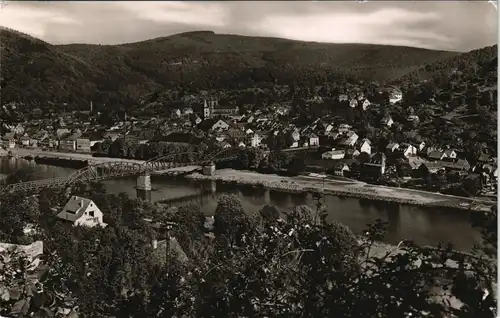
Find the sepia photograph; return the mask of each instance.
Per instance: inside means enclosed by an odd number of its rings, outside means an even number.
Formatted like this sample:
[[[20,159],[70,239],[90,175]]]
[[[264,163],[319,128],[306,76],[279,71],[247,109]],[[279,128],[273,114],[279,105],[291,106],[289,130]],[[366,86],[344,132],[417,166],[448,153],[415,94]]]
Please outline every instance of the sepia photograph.
[[[495,318],[498,314],[497,206],[498,190],[498,59],[499,15],[496,1],[99,1],[1,1],[0,21],[0,318],[324,318]]]

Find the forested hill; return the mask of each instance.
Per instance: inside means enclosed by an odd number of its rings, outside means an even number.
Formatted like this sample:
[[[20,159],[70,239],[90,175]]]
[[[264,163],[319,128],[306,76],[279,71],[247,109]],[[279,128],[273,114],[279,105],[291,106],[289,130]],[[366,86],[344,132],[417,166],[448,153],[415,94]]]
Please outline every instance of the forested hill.
[[[364,44],[331,44],[295,41],[276,38],[252,37],[217,34],[206,31],[184,33],[141,42],[119,45],[94,45],[78,44],[55,46],[16,31],[3,28],[1,32],[1,82],[2,104],[13,102],[30,104],[34,102],[42,104],[67,102],[71,104],[88,105],[89,100],[102,104],[118,104],[125,106],[137,105],[144,96],[155,92],[178,91],[193,93],[203,89],[238,89],[254,87],[267,87],[277,84],[309,85],[344,79],[364,79],[384,82],[400,77],[429,63],[455,56],[460,53],[404,47]]]
[[[497,45],[491,46],[475,50],[431,63],[405,75],[396,81],[403,83],[423,81],[439,81],[444,78],[448,78],[453,75],[461,74],[467,77],[476,78],[484,82],[479,84],[488,85],[497,85],[497,65],[498,49]]]

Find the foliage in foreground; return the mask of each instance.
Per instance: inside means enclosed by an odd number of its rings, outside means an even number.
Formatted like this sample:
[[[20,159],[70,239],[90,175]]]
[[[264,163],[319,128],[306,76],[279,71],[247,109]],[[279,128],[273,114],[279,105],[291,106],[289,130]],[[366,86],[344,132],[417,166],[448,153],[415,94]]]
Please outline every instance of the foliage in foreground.
[[[378,243],[383,237],[386,225],[380,221],[369,227],[362,237],[358,237],[342,224],[325,222],[324,208],[319,204],[316,212],[303,206],[281,215],[274,207],[265,206],[259,215],[250,215],[244,211],[238,199],[232,196],[221,197],[216,211],[213,235],[207,236],[203,227],[204,218],[198,206],[188,206],[169,210],[132,200],[123,195],[115,196],[104,194],[101,190],[82,188],[72,189],[74,193],[88,196],[101,206],[110,224],[106,229],[71,228],[54,221],[51,207],[65,202],[66,194],[47,191],[38,196],[38,212],[24,215],[15,221],[21,223],[37,221],[51,270],[44,283],[44,290],[59,295],[76,297],[80,314],[85,317],[366,317],[441,317],[452,315],[459,317],[495,317],[496,265],[490,260],[496,258],[496,209],[478,222],[483,230],[484,242],[472,255],[457,253],[449,246],[441,246],[435,249],[422,248],[407,242],[398,248],[388,248]],[[153,251],[150,243],[152,238],[162,239],[167,235],[174,235],[189,259],[183,261],[172,252],[163,253],[159,263],[157,255],[159,249],[170,248],[170,243]],[[0,218],[19,211],[13,205],[25,200],[25,195],[0,199]],[[15,303],[2,299],[0,314],[23,317],[37,308],[15,314]],[[176,222],[171,230],[153,228],[143,221],[145,217]],[[2,272],[2,287],[23,280],[23,276],[9,277]],[[6,232],[3,239],[13,239],[20,233]],[[449,303],[458,300],[464,305],[460,307]],[[6,231],[6,224],[2,224],[1,232]],[[63,306],[52,301],[51,306]]]

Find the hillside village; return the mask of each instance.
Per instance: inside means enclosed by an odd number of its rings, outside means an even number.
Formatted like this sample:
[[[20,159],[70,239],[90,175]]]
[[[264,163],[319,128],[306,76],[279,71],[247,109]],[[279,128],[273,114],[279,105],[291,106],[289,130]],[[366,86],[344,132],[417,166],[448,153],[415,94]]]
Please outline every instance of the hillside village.
[[[351,86],[332,97],[323,97],[319,92],[309,98],[298,98],[289,103],[276,103],[267,107],[237,106],[232,103],[219,102],[218,98],[205,95],[181,108],[171,108],[167,116],[126,116],[111,118],[95,111],[92,102],[88,111],[76,111],[64,113],[57,117],[42,114],[13,126],[4,125],[3,147],[7,150],[19,147],[72,152],[92,153],[96,155],[146,160],[152,157],[178,152],[182,149],[210,151],[233,147],[263,152],[265,160],[243,167],[269,172],[292,170],[296,173],[317,172],[374,183],[414,188],[468,196],[493,193],[498,175],[494,141],[478,143],[478,147],[472,150],[461,141],[460,135],[446,139],[444,134],[437,140],[432,138],[437,129],[455,130],[460,125],[459,121],[477,120],[480,106],[473,108],[466,105],[461,94],[455,94],[448,98],[453,102],[462,99],[462,103],[451,111],[442,101],[446,91],[431,97],[427,105],[409,106],[401,89],[394,87],[372,89],[366,93],[359,87]],[[493,87],[481,87],[477,92],[481,104],[494,103]],[[7,112],[12,105],[6,105],[3,110]]]

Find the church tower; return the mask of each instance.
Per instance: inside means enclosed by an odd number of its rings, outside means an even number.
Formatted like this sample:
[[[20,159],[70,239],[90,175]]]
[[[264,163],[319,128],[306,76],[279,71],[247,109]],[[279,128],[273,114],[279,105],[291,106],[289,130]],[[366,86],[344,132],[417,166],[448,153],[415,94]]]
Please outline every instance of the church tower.
[[[211,105],[211,100],[210,102],[209,100],[207,105],[207,101],[205,98],[203,108],[203,119],[207,119],[211,117],[212,110]]]

